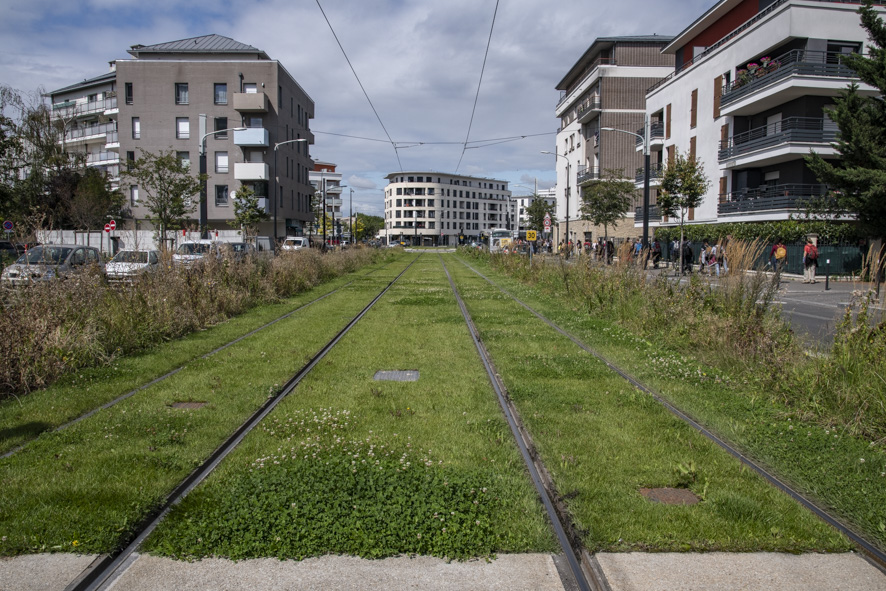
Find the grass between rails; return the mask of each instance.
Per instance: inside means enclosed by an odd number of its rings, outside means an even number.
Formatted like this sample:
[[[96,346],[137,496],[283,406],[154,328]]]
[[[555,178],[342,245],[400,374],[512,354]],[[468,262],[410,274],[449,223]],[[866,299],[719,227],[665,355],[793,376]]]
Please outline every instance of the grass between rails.
[[[223,556],[235,559],[268,556],[297,559],[330,553],[375,557],[403,554],[433,555],[459,559],[502,552],[556,551],[552,535],[437,257],[424,255],[276,410],[243,443],[204,484],[178,505],[146,544],[149,551],[181,558]],[[372,379],[377,370],[408,370],[421,373],[417,382],[379,382]]]
[[[591,317],[576,305],[565,304],[562,295],[551,293],[537,285],[528,286],[495,270],[483,261],[471,259],[470,263],[552,320],[664,395],[675,404],[750,456],[768,466],[799,490],[809,495],[821,505],[832,510],[882,548],[886,547],[886,456],[881,445],[850,434],[847,428],[837,429],[803,420],[803,415],[762,389],[745,374],[734,370],[735,374],[701,363],[692,357],[639,337],[609,321]]]
[[[117,358],[109,365],[83,368],[74,373],[66,375],[50,386],[21,397],[0,400],[0,453],[8,451],[91,410],[182,366],[312,300],[341,287],[354,278],[380,268],[384,262],[367,267],[356,273],[333,279],[322,286],[278,303],[254,308],[234,318],[176,340],[161,344],[143,353]]]
[[[192,362],[186,369],[147,390],[59,433],[48,433],[17,454],[0,462],[0,482],[4,483],[0,497],[0,555],[50,551],[108,552],[122,544],[130,528],[162,500],[182,479],[367,303],[406,263],[359,279],[334,295],[212,357]],[[172,403],[181,401],[205,402],[206,406],[193,410],[170,408]]]
[[[585,546],[592,551],[656,550],[661,551],[699,550],[706,551],[829,551],[849,549],[846,540],[671,414],[650,396],[643,394],[604,365],[463,266],[454,262],[452,270],[464,299],[526,425],[532,433],[542,457],[582,533]],[[651,503],[642,497],[638,488],[687,487],[702,499],[700,503],[688,507]]]

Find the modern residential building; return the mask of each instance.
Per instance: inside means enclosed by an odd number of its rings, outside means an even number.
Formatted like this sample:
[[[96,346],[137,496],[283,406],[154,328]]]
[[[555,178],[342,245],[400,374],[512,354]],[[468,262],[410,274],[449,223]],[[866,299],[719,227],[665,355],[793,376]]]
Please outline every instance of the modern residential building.
[[[207,196],[194,205],[192,226],[195,230],[203,218],[210,230],[228,230],[234,217],[233,201],[240,185],[252,188],[271,219],[259,228],[260,234],[277,236],[302,233],[312,218],[310,202],[313,191],[307,176],[312,167],[308,146],[315,141],[308,122],[313,118],[314,102],[281,64],[261,50],[226,37],[211,35],[152,45],[133,45],[128,52],[133,58],[112,61],[110,73],[50,93],[54,118],[66,122],[66,141],[85,153],[88,165],[103,166],[128,197],[133,226],[149,229],[142,188],[120,177],[120,165],[139,158],[142,153],[173,149],[181,160],[207,170]]]
[[[809,198],[825,195],[827,190],[806,167],[803,159],[812,149],[826,158],[836,154],[831,145],[836,136],[836,126],[823,112],[840,90],[858,78],[839,60],[842,54],[865,51],[868,36],[861,26],[856,4],[818,0],[720,0],[665,46],[663,54],[675,57],[674,72],[649,89],[646,99],[646,113],[664,128],[663,137],[653,145],[659,161],[672,159],[677,152],[698,157],[711,184],[701,206],[687,212],[691,223],[780,220],[802,211]],[[674,224],[679,220],[663,218],[655,206],[649,212],[654,224]],[[871,86],[860,85],[861,93],[877,94]]]
[[[314,160],[312,169],[309,173],[309,180],[314,189],[316,195],[323,201],[327,217],[334,227],[326,228],[327,236],[337,235],[337,224],[341,224],[342,214],[342,174],[336,171],[336,164]],[[314,233],[323,234],[322,224],[323,219],[315,221],[317,225],[314,229]]]
[[[462,175],[457,175],[428,171],[393,172],[385,177],[389,182],[385,189],[385,229],[389,240],[401,240],[413,245],[452,246],[464,241],[478,239],[492,228],[506,228],[510,222],[510,194],[507,181]]]
[[[596,39],[556,86],[562,93],[555,112],[561,123],[556,142],[557,201],[555,241],[566,239],[567,219],[569,227],[569,238],[576,240],[594,239],[602,236],[602,229],[580,220],[581,187],[597,181],[610,170],[625,179],[642,178],[643,156],[637,149],[637,139],[634,134],[644,134],[645,97],[647,88],[673,72],[674,57],[661,51],[674,39],[670,36],[648,35],[621,37],[603,37]],[[610,231],[610,235],[636,236],[633,222],[634,208],[630,208],[626,221]],[[662,132],[660,125],[652,128],[651,138],[659,138]],[[609,131],[602,128],[621,130],[628,133]]]
[[[528,218],[526,210],[535,198],[543,199],[548,206],[554,211],[557,203],[556,193],[556,187],[548,189],[537,190],[534,194],[514,196],[511,199],[515,209],[515,217],[517,220],[517,226],[519,230],[523,230],[527,229],[526,223]]]

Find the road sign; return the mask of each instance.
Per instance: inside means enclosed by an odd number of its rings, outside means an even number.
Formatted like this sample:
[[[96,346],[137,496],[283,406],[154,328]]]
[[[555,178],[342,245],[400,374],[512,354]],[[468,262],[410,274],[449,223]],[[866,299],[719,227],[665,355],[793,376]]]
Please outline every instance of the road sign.
[[[551,222],[550,218],[545,218],[544,222],[544,226],[545,232],[548,232],[550,230],[551,226]]]
[[[110,224],[106,224],[104,227],[104,231],[107,233],[110,233],[111,229],[111,225]]]
[[[13,229],[13,222],[7,220],[3,222],[3,229],[8,232],[11,232]]]
[[[111,219],[109,223],[110,230],[115,230],[116,228],[116,224],[115,220]]]
[[[547,223],[550,223],[551,219],[550,213],[548,212],[547,211],[544,217],[544,221]]]
[[[528,230],[526,233],[526,240],[529,241],[533,241],[537,240],[537,232],[534,230]]]

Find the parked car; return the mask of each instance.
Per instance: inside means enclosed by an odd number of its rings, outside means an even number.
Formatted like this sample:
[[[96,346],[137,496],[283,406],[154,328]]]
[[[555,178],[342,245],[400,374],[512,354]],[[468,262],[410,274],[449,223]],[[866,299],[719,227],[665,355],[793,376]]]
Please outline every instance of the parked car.
[[[219,255],[219,243],[213,240],[201,239],[201,240],[182,242],[178,247],[172,257],[173,265],[187,266],[191,266],[198,263],[208,254]]]
[[[156,271],[160,264],[160,253],[156,250],[120,250],[105,266],[105,275],[110,282],[131,282],[146,273]]]
[[[243,242],[233,242],[231,243],[224,243],[219,246],[221,255],[224,257],[232,259],[236,261],[242,261],[248,256],[256,254],[256,249],[254,245]]]
[[[297,250],[310,247],[309,237],[289,236],[284,239],[284,240],[281,246],[281,250],[289,251],[290,250]]]
[[[14,263],[5,268],[0,276],[0,282],[7,286],[17,286],[39,281],[46,281],[58,278],[67,278],[76,273],[93,266],[100,267],[103,263],[101,253],[97,248],[79,245],[45,245],[33,247],[20,256]]]

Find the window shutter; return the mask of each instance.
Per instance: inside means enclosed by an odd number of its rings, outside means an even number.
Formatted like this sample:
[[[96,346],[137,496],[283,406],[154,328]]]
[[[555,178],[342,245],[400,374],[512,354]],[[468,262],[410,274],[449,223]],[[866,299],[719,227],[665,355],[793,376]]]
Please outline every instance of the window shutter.
[[[723,76],[721,75],[714,79],[714,89],[713,112],[713,116],[715,119],[720,117],[720,104],[723,85]]]
[[[722,203],[727,201],[727,177],[721,177],[719,183],[719,202]]]
[[[698,89],[694,89],[691,94],[690,124],[691,129],[697,127],[697,117],[698,95]]]
[[[665,139],[670,139],[671,135],[671,122],[672,106],[671,104],[667,104],[665,112]]]

